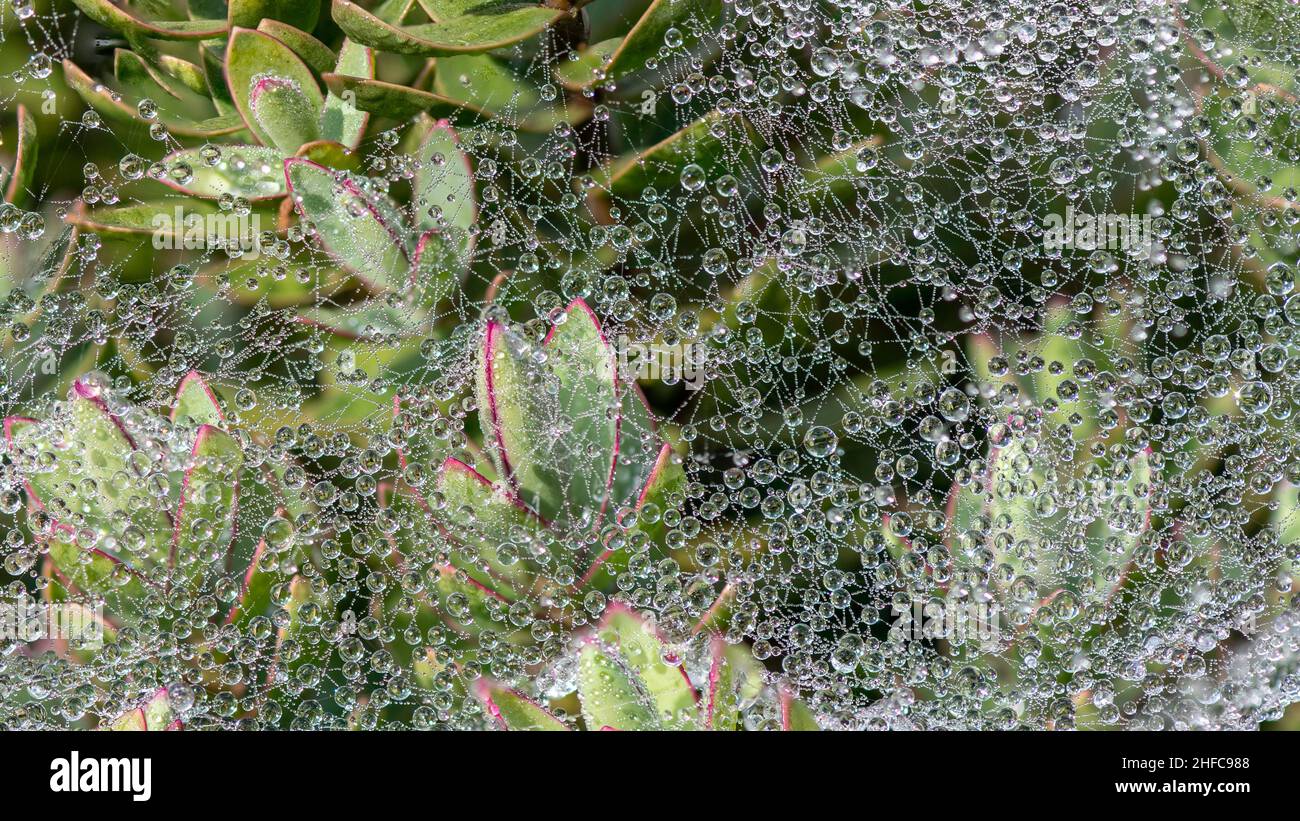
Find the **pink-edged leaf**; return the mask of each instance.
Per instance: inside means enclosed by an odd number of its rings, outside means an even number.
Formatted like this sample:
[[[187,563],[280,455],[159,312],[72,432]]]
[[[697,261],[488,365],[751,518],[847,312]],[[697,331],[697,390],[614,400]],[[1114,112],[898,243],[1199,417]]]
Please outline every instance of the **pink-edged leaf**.
[[[536,701],[515,690],[503,687],[493,682],[480,679],[474,691],[499,729],[517,731],[566,731],[570,729],[565,723]]]
[[[199,427],[191,453],[192,464],[184,476],[175,521],[171,558],[171,564],[182,579],[194,579],[208,566],[227,557],[235,536],[240,477],[243,461],[243,452],[235,438],[211,425],[205,424]]]
[[[601,622],[598,633],[601,640],[618,648],[618,652],[655,704],[659,719],[667,729],[686,729],[695,726],[697,694],[679,658],[672,652],[657,631],[638,613],[620,602],[614,601],[607,608]]]
[[[176,394],[169,417],[173,423],[188,419],[192,424],[220,426],[225,420],[224,414],[216,397],[203,378],[197,371],[191,370],[182,380]]]
[[[294,207],[307,223],[314,227],[327,252],[361,278],[382,289],[401,290],[408,282],[410,263],[406,249],[406,229],[395,206],[383,194],[366,189],[363,179],[349,173],[324,167],[304,158],[286,158],[284,165],[287,184]]]
[[[592,310],[581,300],[574,300],[543,343],[544,365],[536,366],[537,352],[498,322],[489,322],[485,332],[477,384],[480,407],[486,411],[485,433],[495,460],[519,497],[549,520],[562,520],[569,526],[596,526],[607,502],[616,464],[620,413],[614,355]]]
[[[662,730],[662,726],[656,701],[649,692],[645,684],[619,652],[612,653],[603,648],[594,638],[580,648],[578,663],[578,690],[584,722],[588,728],[627,730]]]

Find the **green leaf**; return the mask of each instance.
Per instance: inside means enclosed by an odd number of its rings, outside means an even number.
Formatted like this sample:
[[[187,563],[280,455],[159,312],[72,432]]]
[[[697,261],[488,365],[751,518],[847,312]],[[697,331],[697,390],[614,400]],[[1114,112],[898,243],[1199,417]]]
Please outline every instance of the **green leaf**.
[[[580,52],[572,52],[578,59],[566,59],[559,62],[554,68],[555,76],[567,89],[578,90],[594,84],[605,77],[609,58],[616,52],[623,41],[622,37],[615,37],[589,46]]]
[[[142,133],[147,126],[146,122],[138,117],[137,110],[120,95],[115,96],[111,90],[94,80],[69,60],[64,60],[63,64],[65,81],[89,106],[110,122],[136,129]],[[208,138],[230,135],[245,130],[244,120],[238,114],[218,116],[195,122],[188,122],[169,119],[163,123],[174,136]]]
[[[16,108],[17,118],[17,134],[14,164],[9,174],[4,194],[4,201],[20,206],[31,198],[31,186],[35,174],[39,143],[34,119],[24,105],[18,104]]]
[[[170,729],[175,721],[170,702],[169,694],[166,688],[160,688],[142,707],[145,719],[146,730],[157,731]]]
[[[216,397],[198,372],[192,370],[182,379],[170,412],[170,418],[173,423],[189,421],[189,424],[219,426],[224,422],[224,415]]]
[[[149,588],[136,572],[114,557],[97,548],[83,549],[60,537],[50,540],[49,557],[60,573],[79,590],[86,594],[102,598],[116,622],[133,625],[147,618],[140,603],[148,596]]]
[[[327,674],[333,646],[321,635],[320,624],[334,617],[333,608],[322,594],[316,591],[309,580],[301,576],[295,576],[289,583],[287,606],[288,622],[277,633],[275,659],[267,681],[274,687],[269,696],[280,704],[295,702],[302,693],[325,692],[334,688]]]
[[[321,120],[321,130],[324,137],[354,149],[358,146],[364,134],[369,118],[368,114],[358,109],[349,95],[336,95],[331,89],[326,100]],[[368,47],[360,45],[349,39],[345,39],[339,53],[337,64],[333,68],[333,74],[358,77],[366,79],[373,78],[375,71],[374,55]]]
[[[228,0],[229,8],[229,24],[231,28],[259,26],[260,22],[264,20],[280,21],[303,31],[310,31],[314,29],[319,18],[320,4],[314,0]]]
[[[579,653],[578,690],[583,718],[589,730],[610,729],[632,731],[661,729],[653,701],[641,682],[623,661],[612,656],[595,643],[586,643]]]
[[[144,708],[136,708],[128,711],[110,722],[104,729],[118,732],[125,731],[145,731],[149,730]]]
[[[617,197],[638,199],[646,186],[654,186],[662,194],[682,191],[681,177],[683,169],[692,164],[699,166],[708,178],[715,177],[724,154],[724,145],[720,135],[725,134],[726,122],[718,112],[712,112],[660,142],[642,151],[616,160],[608,170],[610,191]]]
[[[347,35],[358,42],[388,52],[425,56],[452,56],[457,54],[478,53],[500,49],[539,34],[562,17],[565,12],[540,6],[522,5],[508,5],[503,12],[474,14],[452,17],[444,21],[402,28],[388,23],[347,0],[333,0],[331,12],[334,20]]]
[[[658,59],[663,51],[665,34],[671,27],[688,32],[693,28],[685,25],[694,18],[717,24],[721,22],[721,0],[654,0],[622,40],[605,41],[589,50],[582,61],[594,62],[596,58],[586,56],[592,52],[604,52],[604,62],[564,72],[559,79],[567,85],[585,87],[594,83],[599,76],[615,82],[645,70],[649,61]]]
[[[328,169],[304,159],[293,158],[285,161],[286,175],[296,208],[306,221],[315,227],[327,251],[341,263],[362,277],[388,289],[402,289],[406,284],[410,268],[405,248],[405,226],[400,223],[395,207],[382,195],[366,191],[353,175]]]
[[[217,562],[226,560],[234,535],[235,516],[243,457],[242,451],[235,438],[207,423],[198,428],[191,455],[193,464],[186,473],[181,488],[175,523],[172,564],[182,577],[193,581],[201,571]]]
[[[439,468],[436,486],[444,507],[438,511],[438,518],[449,539],[459,547],[467,561],[456,563],[478,581],[511,598],[519,598],[519,593],[511,588],[527,581],[522,572],[531,561],[532,546],[519,538],[534,539],[543,526],[534,514],[468,465],[454,458],[447,458]],[[503,561],[502,549],[505,545],[512,555],[508,562]]]
[[[180,83],[184,89],[207,98],[211,96],[204,70],[199,66],[187,60],[166,54],[161,54],[158,58],[158,65],[167,75]]]
[[[466,631],[476,635],[484,631],[499,633],[510,628],[505,613],[511,601],[501,594],[475,580],[464,571],[450,566],[444,566],[435,585],[440,610],[462,626]]]
[[[689,729],[694,727],[698,716],[694,690],[678,658],[676,664],[669,663],[668,659],[674,658],[643,618],[616,601],[610,605],[602,621],[599,635],[602,641],[617,646],[621,656],[649,694],[655,705],[659,720],[665,729]]]
[[[314,73],[322,74],[332,71],[338,60],[334,51],[308,32],[277,20],[268,18],[256,23],[257,30],[278,40],[295,52]]]
[[[621,388],[618,457],[611,493],[610,504],[616,508],[628,505],[635,506],[658,460],[662,446],[658,439],[655,422],[643,393],[635,383],[626,380]]]
[[[436,229],[456,247],[460,249],[464,263],[468,265],[468,255],[472,248],[470,230],[477,218],[477,205],[472,164],[468,156],[460,148],[456,133],[446,121],[440,121],[430,128],[427,136],[419,148],[416,158],[419,163],[413,183],[414,206],[417,211],[420,227],[425,230]]]
[[[252,201],[283,196],[287,191],[283,168],[283,154],[278,149],[252,145],[220,145],[203,148],[215,148],[220,152],[213,162],[205,157],[201,148],[182,149],[162,160],[169,169],[182,162],[193,170],[193,177],[185,183],[176,182],[170,175],[163,176],[160,181],[183,193],[207,199],[215,199],[225,194],[248,199]]]
[[[241,217],[233,211],[222,211],[215,202],[208,200],[188,200],[172,199],[95,209],[89,212],[74,211],[67,220],[83,230],[106,236],[150,235],[158,247],[187,248],[194,249],[215,248],[219,242],[239,243],[246,247],[252,244],[260,231],[275,224],[274,212],[255,208],[249,215]]]
[[[546,101],[535,84],[525,79],[501,60],[486,54],[445,57],[438,60],[434,91],[445,98],[457,101],[463,107],[500,120],[524,131],[548,133],[560,122],[576,123],[585,120],[590,113],[590,107],[583,102]]]
[[[240,583],[240,595],[228,613],[226,619],[226,624],[235,624],[245,630],[252,619],[266,614],[270,607],[272,590],[279,577],[269,569],[269,556],[265,539],[260,539],[242,570],[242,577]]]
[[[179,96],[165,84],[161,80],[145,60],[133,52],[118,48],[114,53],[114,75],[120,87],[128,94],[139,99],[150,99],[159,105],[159,109],[174,115],[183,114],[177,107],[175,101]]]
[[[602,512],[614,468],[618,405],[613,354],[594,315],[582,300],[574,300],[543,345],[548,364],[544,374],[524,360],[519,340],[512,338],[501,324],[489,322],[479,368],[478,389],[480,408],[486,412],[484,428],[500,474],[512,479],[520,497],[549,521],[564,513],[569,524],[596,523]],[[553,381],[557,386],[548,392],[546,383]]]
[[[324,99],[309,68],[287,45],[264,33],[246,28],[234,28],[226,50],[226,78],[234,104],[247,125],[261,143],[292,153],[302,144],[320,138],[320,120]]]
[[[481,679],[477,688],[478,697],[483,701],[488,713],[502,729],[514,731],[565,731],[570,728],[562,721],[541,705],[518,692]]]
[[[580,299],[571,303],[544,343],[551,370],[559,382],[559,410],[568,432],[562,441],[565,467],[561,473],[565,505],[572,520],[584,510],[597,519],[607,500],[615,465],[620,405],[617,389],[615,356],[593,311]]]
[[[717,731],[731,731],[736,729],[740,715],[740,699],[738,673],[727,653],[728,643],[720,636],[715,635],[710,638],[710,667],[707,681],[704,688],[704,728]]]
[[[648,533],[657,544],[664,545],[665,526],[662,518],[664,513],[677,507],[677,498],[682,492],[686,479],[680,460],[669,444],[663,444],[648,477],[637,498],[636,507],[638,517],[637,528]]]
[[[120,32],[131,37],[164,40],[206,40],[223,36],[228,28],[225,20],[149,21],[141,20],[108,0],[74,0],[74,4],[90,19],[109,29]]]
[[[401,85],[377,80],[327,73],[322,76],[323,81],[332,93],[341,97],[350,94],[354,105],[358,110],[377,114],[397,120],[406,120],[426,111],[435,117],[444,117],[453,115],[460,111],[460,103],[438,95]]]
[[[143,477],[131,459],[135,447],[118,418],[111,413],[96,391],[78,380],[62,414],[43,424],[6,424],[6,435],[12,445],[29,448],[40,455],[35,466],[20,471],[36,501],[57,521],[66,522],[71,514],[81,514],[89,525],[112,539],[98,543],[113,550],[117,557],[141,570],[149,561],[163,560],[163,546],[172,527],[165,514],[152,510],[151,500],[145,500]],[[55,447],[53,440],[61,439],[69,444],[63,448]]]
[[[239,120],[242,128],[242,118],[235,107],[226,81],[224,61],[224,43],[218,44],[210,42],[199,44],[200,62],[208,92],[217,111],[222,115],[233,115]]]

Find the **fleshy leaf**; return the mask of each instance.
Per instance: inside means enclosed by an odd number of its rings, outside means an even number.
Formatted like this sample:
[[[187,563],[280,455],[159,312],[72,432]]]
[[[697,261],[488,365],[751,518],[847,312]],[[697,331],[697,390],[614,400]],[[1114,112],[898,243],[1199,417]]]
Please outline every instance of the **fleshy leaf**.
[[[171,243],[171,247],[196,249],[213,248],[222,243],[251,247],[260,232],[274,226],[273,212],[265,207],[255,207],[246,217],[232,211],[222,211],[216,202],[202,199],[184,200],[148,200],[140,203],[84,211],[79,209],[68,216],[68,222],[84,230],[105,236],[150,235],[155,241]]]
[[[318,625],[332,617],[333,613],[323,595],[315,591],[309,580],[296,575],[289,584],[287,609],[289,622],[277,634],[275,659],[267,681],[274,686],[270,696],[283,704],[300,697],[298,693],[333,688],[327,675],[332,646],[319,635]]]
[[[676,507],[675,496],[680,493],[685,482],[685,473],[679,460],[669,444],[665,444],[661,448],[650,474],[637,499],[638,527],[646,531],[657,541],[661,541],[663,529],[662,517],[663,513]]]
[[[159,180],[181,192],[202,198],[215,199],[224,194],[254,200],[283,196],[287,191],[282,165],[283,155],[278,149],[252,145],[224,145],[215,147],[220,152],[213,163],[206,159],[202,149],[194,148],[178,151],[166,158],[163,163],[169,167],[182,162],[192,169],[193,177],[183,184],[175,182],[169,174]]]
[[[582,647],[579,655],[578,688],[582,714],[588,730],[614,729],[632,731],[661,729],[652,699],[642,684],[625,662],[612,656],[595,643],[591,641]]]
[[[489,322],[485,331],[481,355],[476,371],[476,393],[486,448],[493,458],[498,474],[510,482],[515,491],[527,488],[520,498],[549,519],[559,510],[562,498],[559,488],[557,472],[548,460],[550,447],[545,438],[560,414],[553,397],[536,389],[536,384],[542,377],[542,372],[529,358],[524,342],[499,322]]]
[[[693,18],[714,22],[720,22],[721,0],[654,0],[623,39],[599,43],[583,55],[586,65],[566,71],[561,77],[561,81],[570,86],[583,87],[593,84],[600,75],[610,81],[616,81],[645,70],[647,63],[658,58],[663,49],[665,33],[671,28],[687,31],[691,28],[685,24]]]
[[[779,693],[779,701],[782,729],[788,731],[819,731],[820,729],[813,714],[803,702],[796,698],[790,690],[782,688]]]
[[[476,558],[484,564],[491,575],[486,575],[478,568],[467,565],[463,568],[478,580],[511,597],[515,594],[502,586],[501,579],[513,584],[519,583],[522,558],[530,555],[530,545],[518,543],[520,536],[529,537],[542,526],[536,516],[472,468],[458,460],[448,458],[439,470],[436,486],[446,507],[437,514],[450,539],[461,547],[467,558]],[[510,544],[513,555],[508,563],[502,561],[501,548]]]
[[[254,120],[250,126],[272,145],[284,152],[296,151],[301,145],[318,140],[322,135],[317,118],[319,114],[314,102],[297,82],[277,77],[266,77],[255,82],[247,102]]]
[[[521,78],[502,61],[490,54],[444,57],[438,60],[434,92],[469,109],[506,122],[522,130],[541,133],[550,132],[560,122],[576,123],[585,120],[591,111],[583,101],[563,102],[547,102],[536,85]]]
[[[123,731],[142,732],[148,730],[148,724],[144,708],[133,708],[110,722],[105,729],[112,731]]]
[[[446,566],[441,569],[436,585],[438,602],[441,610],[468,631],[477,634],[483,631],[501,632],[509,626],[504,613],[510,601],[494,590],[473,579],[466,573],[450,566]]]
[[[314,73],[322,74],[332,71],[339,58],[334,51],[308,32],[277,20],[268,18],[256,23],[257,30],[278,40],[293,50]]]
[[[612,480],[617,452],[620,405],[617,390],[615,357],[594,313],[582,300],[574,300],[563,316],[563,321],[554,327],[544,345],[552,372],[559,381],[558,401],[561,418],[568,432],[562,441],[566,465],[560,474],[565,506],[572,517],[585,511],[597,519],[605,505]]]
[[[229,15],[228,20],[231,27],[249,27],[258,26],[261,20],[276,20],[304,31],[310,31],[315,28],[320,13],[320,4],[311,0],[228,0]]]
[[[170,728],[174,721],[169,695],[167,688],[160,688],[142,707],[146,724],[146,729],[150,731],[158,731]]]
[[[501,729],[516,731],[565,731],[569,729],[567,725],[544,707],[515,690],[508,689],[482,679],[478,684],[477,692],[488,713]]]
[[[377,114],[399,120],[405,120],[425,111],[436,117],[446,117],[455,114],[460,108],[459,103],[432,93],[402,85],[376,80],[329,73],[321,77],[332,93],[341,97],[350,94],[354,105],[358,110]]]
[[[238,501],[240,472],[243,462],[242,451],[234,437],[210,425],[204,424],[198,429],[191,455],[194,463],[184,477],[176,516],[173,546],[173,565],[182,577],[192,579],[208,566],[227,557],[234,535],[236,507]]]
[[[116,95],[108,88],[93,79],[69,60],[64,59],[63,64],[65,82],[92,108],[110,122],[135,129],[143,133],[146,123],[138,117],[136,108],[126,102],[122,95]],[[177,136],[208,138],[230,135],[244,130],[246,126],[242,118],[236,112],[194,122],[172,118],[163,121],[169,132]]]
[[[566,12],[541,6],[513,5],[498,13],[465,14],[437,22],[406,27],[396,26],[346,0],[333,0],[331,12],[334,20],[347,35],[356,41],[383,51],[422,56],[447,56],[496,50],[539,34],[562,17]]]
[[[578,53],[577,59],[566,59],[559,62],[554,69],[557,79],[568,88],[575,90],[584,88],[597,82],[604,73],[610,57],[618,50],[624,38],[614,37],[591,45]]]
[[[301,144],[320,138],[319,125],[324,99],[308,66],[286,45],[273,37],[252,29],[234,28],[226,49],[226,79],[234,104],[250,130],[262,144],[275,147],[292,154]]]
[[[218,426],[224,421],[224,415],[214,394],[197,371],[190,371],[182,381],[177,391],[170,414],[171,421],[180,422],[188,419],[192,424]]]
[[[321,117],[321,132],[325,139],[335,141],[353,149],[360,143],[370,116],[356,107],[353,96],[335,94],[332,88],[327,97]],[[339,53],[337,63],[332,69],[333,74],[372,79],[375,71],[374,55],[370,48],[361,45],[349,39],[345,39]]]
[[[306,221],[314,226],[327,250],[340,262],[367,279],[373,279],[381,286],[393,289],[404,287],[410,266],[404,246],[405,227],[396,221],[396,210],[382,195],[367,193],[352,175],[332,170],[300,158],[285,160],[285,173],[295,206]]]
[[[74,0],[74,4],[90,19],[109,29],[134,37],[161,40],[204,40],[222,36],[228,27],[225,20],[147,21],[134,16],[109,0]]]
[[[621,398],[621,415],[619,427],[618,458],[610,502],[612,506],[635,505],[660,455],[661,447],[655,436],[655,422],[644,396],[639,387],[630,382],[624,382]]]
[[[439,121],[430,129],[415,158],[419,163],[413,183],[413,193],[421,229],[437,229],[445,236],[452,235],[452,240],[466,256],[473,245],[469,232],[477,217],[477,206],[472,167],[469,158],[460,148],[456,133],[446,121]]]
[[[695,692],[678,659],[676,664],[668,663],[671,655],[660,638],[656,635],[644,619],[623,605],[614,602],[607,610],[599,634],[603,641],[618,646],[621,657],[641,681],[655,704],[660,722],[667,729],[687,729],[693,727],[697,718]]]
[[[134,479],[130,459],[135,446],[121,424],[94,390],[79,381],[66,405],[66,415],[45,424],[6,425],[10,446],[29,447],[51,457],[48,466],[20,471],[32,496],[56,521],[66,521],[68,514],[81,513],[91,527],[100,528],[113,537],[120,558],[134,565],[152,559],[159,559],[160,537],[171,532],[171,524],[163,514],[152,512],[149,504],[137,504],[139,496],[144,493],[143,483]],[[60,434],[70,446],[62,449],[53,448],[49,438]],[[118,513],[126,517],[130,533],[122,532],[115,523]]]
[[[119,623],[134,624],[145,615],[138,606],[150,589],[133,570],[114,557],[98,549],[84,549],[66,541],[62,534],[50,540],[49,556],[59,572],[81,592],[104,599],[113,618]]]

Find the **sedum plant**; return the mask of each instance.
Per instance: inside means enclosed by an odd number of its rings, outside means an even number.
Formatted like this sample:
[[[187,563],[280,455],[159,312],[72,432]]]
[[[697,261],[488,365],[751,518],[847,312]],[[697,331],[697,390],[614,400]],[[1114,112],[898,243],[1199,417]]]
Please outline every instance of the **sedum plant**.
[[[464,440],[422,400],[398,401],[396,425],[404,478],[391,492],[378,527],[392,548],[387,564],[401,581],[375,605],[385,609],[380,623],[406,624],[392,650],[396,659],[408,658],[416,679],[428,682],[434,702],[416,709],[418,724],[448,718],[456,699],[466,698],[465,671],[503,681],[524,679],[568,656],[570,633],[604,614],[624,625],[631,617],[609,598],[644,588],[640,580],[657,574],[675,585],[683,558],[671,535],[686,488],[680,460],[669,443],[660,442],[639,390],[619,373],[613,353],[592,311],[579,299],[558,315],[546,336],[532,342],[504,318],[487,320],[475,345],[475,395],[482,446]],[[694,582],[692,622],[676,625],[682,643],[723,626],[729,593],[718,593],[703,573]],[[748,676],[761,681],[761,669],[750,659]],[[644,685],[626,684],[626,693],[644,692]],[[594,649],[578,653],[589,667]]]

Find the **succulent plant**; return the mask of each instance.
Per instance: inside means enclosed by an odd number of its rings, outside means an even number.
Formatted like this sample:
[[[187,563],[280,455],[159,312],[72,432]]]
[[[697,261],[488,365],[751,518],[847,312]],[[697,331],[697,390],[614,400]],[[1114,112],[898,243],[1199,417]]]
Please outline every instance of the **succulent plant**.
[[[252,665],[273,681],[276,671],[294,666],[283,650],[299,626],[296,615],[310,588],[301,578],[280,575],[281,566],[294,567],[288,556],[296,529],[311,518],[312,503],[291,486],[293,466],[268,459],[265,449],[224,429],[225,415],[216,397],[197,373],[191,372],[182,382],[166,418],[124,402],[102,374],[92,372],[78,379],[67,397],[43,420],[9,416],[4,422],[6,453],[31,502],[27,523],[40,548],[44,593],[48,602],[72,602],[83,608],[100,607],[108,645],[127,653],[126,631],[139,640],[158,624],[166,624],[175,641],[190,641],[226,657],[237,637],[251,642]],[[103,649],[98,646],[75,655],[83,661]],[[6,508],[17,508],[20,498],[5,500]]]
[[[540,342],[526,337],[504,319],[488,319],[478,339],[474,379],[482,446],[452,444],[457,437],[427,401],[398,400],[396,425],[404,479],[390,495],[379,527],[392,546],[391,563],[403,581],[384,602],[388,621],[420,628],[405,641],[417,645],[431,637],[435,644],[423,654],[398,646],[394,655],[409,656],[418,677],[445,676],[433,689],[459,689],[455,674],[469,665],[502,680],[518,679],[568,651],[563,623],[578,627],[607,611],[608,595],[637,588],[636,578],[653,572],[656,564],[673,561],[672,523],[686,487],[680,460],[669,443],[660,442],[639,390],[618,371],[614,354],[589,306],[578,300],[554,317],[555,324]],[[716,626],[729,596],[699,577],[692,635]]]

